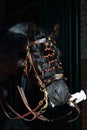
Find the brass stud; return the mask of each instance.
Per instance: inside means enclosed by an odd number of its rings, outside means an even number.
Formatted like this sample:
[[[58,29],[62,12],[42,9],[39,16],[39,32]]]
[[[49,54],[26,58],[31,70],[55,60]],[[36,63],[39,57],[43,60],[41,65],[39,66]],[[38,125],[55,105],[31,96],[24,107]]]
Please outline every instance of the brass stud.
[[[47,42],[44,44],[47,46],[50,44]]]
[[[51,40],[51,37],[48,37],[48,40]]]

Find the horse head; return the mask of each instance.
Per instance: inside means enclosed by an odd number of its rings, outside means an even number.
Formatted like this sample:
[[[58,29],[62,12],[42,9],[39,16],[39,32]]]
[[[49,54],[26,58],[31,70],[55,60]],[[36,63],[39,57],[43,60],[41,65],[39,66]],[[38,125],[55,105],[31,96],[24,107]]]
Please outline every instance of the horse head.
[[[49,33],[45,31],[40,28],[35,28],[35,24],[34,27],[33,25],[34,29],[28,29],[32,32],[27,32],[29,33],[28,38],[29,38],[28,47],[28,54],[30,63],[33,68],[34,72],[39,84],[41,88],[45,87],[48,94],[48,99],[49,101],[53,106],[62,105],[67,102],[67,101],[69,94],[69,90],[66,83],[65,82],[64,72],[61,61],[61,51],[57,48],[56,43],[57,28],[56,30],[54,26],[54,31],[51,33]],[[32,31],[30,30],[34,30],[33,34]],[[30,28],[32,27],[31,25]]]
[[[9,68],[7,72],[7,75],[10,75],[15,73],[15,72],[19,74],[21,79],[19,80],[21,81],[17,86],[19,92],[23,102],[25,106],[30,112],[24,115],[20,115],[15,112],[19,119],[20,118],[25,119],[23,118],[27,116],[26,115],[32,114],[34,115],[33,119],[37,118],[44,120],[48,120],[45,118],[43,118],[41,114],[45,112],[48,107],[50,106],[53,108],[57,106],[63,105],[68,102],[69,93],[69,89],[66,83],[66,79],[64,75],[64,72],[61,60],[61,52],[57,46],[56,45],[56,38],[58,34],[58,27],[57,23],[54,27],[53,31],[50,33],[40,27],[38,27],[33,23],[20,23],[16,25],[15,25],[8,30],[6,34],[1,41],[2,41],[3,52],[1,57],[5,62],[6,63],[8,62],[9,66]],[[32,88],[34,88],[33,94],[32,95],[38,97],[40,96],[40,100],[36,108],[31,109],[29,104],[27,98],[31,99],[31,96],[29,93],[30,90],[33,90]],[[4,71],[4,75],[6,75],[6,71],[7,69],[5,63]],[[9,108],[13,111],[9,105],[7,104]],[[41,93],[36,92],[38,89]],[[35,101],[34,103],[34,107],[36,105]],[[11,67],[12,63],[14,67]],[[40,110],[37,112],[38,108]],[[26,89],[26,88],[30,88],[31,89]]]

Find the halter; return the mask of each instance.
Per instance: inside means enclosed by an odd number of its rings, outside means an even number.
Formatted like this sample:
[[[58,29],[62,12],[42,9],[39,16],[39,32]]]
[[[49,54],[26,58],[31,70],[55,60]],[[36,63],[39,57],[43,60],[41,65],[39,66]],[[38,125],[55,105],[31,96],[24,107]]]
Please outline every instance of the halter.
[[[4,107],[4,104],[1,100],[0,103],[1,107],[3,110],[6,116],[10,119],[22,119],[26,121],[31,121],[37,118],[43,121],[49,121],[47,122],[51,121],[52,122],[60,120],[65,118],[71,114],[71,112],[65,115],[55,119],[49,119],[46,117],[42,115],[46,110],[48,106],[48,94],[46,90],[46,86],[50,84],[54,81],[59,79],[63,79],[64,78],[63,74],[56,74],[47,79],[47,80],[43,82],[39,75],[38,74],[36,70],[33,62],[31,53],[30,52],[30,47],[37,44],[42,43],[49,44],[46,42],[46,38],[42,38],[42,39],[37,40],[33,42],[29,42],[29,39],[28,41],[26,50],[27,52],[26,58],[24,62],[24,72],[26,75],[27,77],[28,75],[29,68],[28,63],[29,65],[28,61],[29,63],[30,61],[30,69],[33,68],[35,76],[38,82],[39,88],[40,86],[40,91],[43,92],[44,95],[42,100],[40,100],[37,106],[35,107],[37,108],[31,109],[31,108],[28,102],[24,92],[23,88],[18,85],[17,87],[21,98],[24,104],[28,111],[28,112],[22,115],[21,115],[17,112],[6,102],[5,103],[10,110],[17,116],[15,117],[14,118],[9,115],[6,111]],[[78,106],[75,102],[72,102],[74,107],[77,111],[78,112],[78,116],[73,119],[69,120],[68,119],[68,123],[70,123],[74,121],[78,118],[80,114],[80,110]],[[54,45],[57,42],[54,39],[48,38],[49,42],[51,39]],[[25,117],[30,116],[28,115],[32,115],[34,116],[30,119]],[[68,103],[69,104],[70,104],[69,100]]]

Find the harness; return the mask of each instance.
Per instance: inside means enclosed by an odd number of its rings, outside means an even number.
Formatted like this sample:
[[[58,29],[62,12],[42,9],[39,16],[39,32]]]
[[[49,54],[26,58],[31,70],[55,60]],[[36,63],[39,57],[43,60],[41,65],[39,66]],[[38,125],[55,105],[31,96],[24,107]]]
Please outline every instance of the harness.
[[[28,75],[28,74],[32,67],[34,74],[38,82],[39,88],[40,86],[40,91],[43,92],[43,99],[42,99],[39,101],[37,106],[33,109],[30,106],[28,102],[25,94],[23,88],[18,85],[17,88],[21,98],[24,104],[28,111],[28,112],[22,115],[21,115],[17,112],[6,102],[5,103],[10,110],[14,113],[16,117],[12,117],[7,113],[5,109],[2,101],[0,101],[1,108],[2,108],[6,116],[10,119],[22,119],[26,121],[31,121],[37,118],[43,121],[48,121],[54,122],[52,121],[57,121],[66,117],[70,115],[71,113],[71,112],[65,115],[55,119],[48,119],[47,117],[43,116],[43,114],[46,110],[48,106],[48,94],[46,88],[49,85],[56,80],[63,79],[65,78],[62,71],[63,71],[61,62],[60,61],[58,65],[58,57],[59,53],[57,49],[56,51],[56,55],[57,57],[53,58],[55,56],[54,53],[55,53],[53,49],[52,49],[54,46],[56,42],[53,38],[52,40],[50,37],[48,39],[44,38],[37,40],[33,42],[29,42],[29,39],[28,41],[26,49],[27,53],[26,58],[23,65],[24,65],[24,73],[27,77]],[[40,65],[43,65],[43,69],[40,68],[40,66],[38,66],[39,70],[38,74],[33,60],[32,52],[31,54],[32,46],[34,50],[35,49],[34,46],[39,46],[39,44],[45,44],[46,48],[44,48],[45,50],[45,52],[42,59],[38,58],[38,60],[43,60],[38,62],[42,64]],[[68,123],[75,121],[79,116],[80,114],[80,110],[76,103],[74,102],[73,101],[73,106],[74,106],[78,113],[78,116],[73,119],[69,120],[68,119]],[[25,117],[30,116],[28,115],[32,115],[34,116],[30,119]],[[51,59],[48,61],[44,62],[43,62],[45,60],[43,59],[47,60],[49,56]],[[49,74],[50,71],[52,76],[50,76],[50,72]],[[50,53],[46,54],[48,53],[46,52],[52,52]],[[55,66],[52,65],[55,64]],[[50,44],[50,49],[49,47]],[[29,65],[30,62],[30,67]],[[54,68],[56,67],[57,69]],[[50,68],[49,66],[50,64]],[[55,72],[56,70],[56,74]],[[68,103],[69,105],[69,102]]]

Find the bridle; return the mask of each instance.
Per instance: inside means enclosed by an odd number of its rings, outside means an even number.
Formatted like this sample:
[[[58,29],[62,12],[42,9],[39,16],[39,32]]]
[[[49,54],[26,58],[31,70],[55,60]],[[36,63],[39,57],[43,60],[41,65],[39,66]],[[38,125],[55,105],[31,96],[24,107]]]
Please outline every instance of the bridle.
[[[56,74],[50,78],[45,82],[44,83],[38,74],[36,70],[33,62],[31,53],[30,52],[30,47],[36,44],[46,42],[46,38],[42,38],[42,39],[37,40],[33,42],[29,42],[29,40],[27,41],[27,45],[26,49],[27,53],[24,66],[24,72],[26,75],[27,77],[28,75],[29,68],[28,65],[29,63],[27,62],[30,62],[30,69],[33,68],[34,74],[38,82],[39,88],[40,86],[40,91],[43,92],[43,99],[42,99],[39,101],[37,106],[36,106],[33,110],[30,106],[28,102],[25,94],[23,88],[18,85],[17,88],[20,95],[21,99],[23,102],[28,111],[28,112],[22,115],[21,115],[17,112],[6,102],[3,103],[1,100],[0,102],[1,108],[2,108],[6,116],[10,119],[22,119],[26,121],[32,121],[37,118],[43,121],[52,122],[58,121],[65,118],[71,114],[73,112],[70,112],[67,114],[63,116],[53,119],[49,119],[42,114],[46,111],[46,110],[48,106],[48,94],[46,90],[46,86],[50,84],[51,82],[55,80],[62,79],[63,77],[63,75],[57,74]],[[73,103],[73,106],[78,113],[78,116],[77,116],[73,119],[66,121],[69,123],[73,122],[73,121],[77,120],[80,114],[80,110],[78,106],[75,102],[71,102]],[[11,113],[14,113],[16,117],[11,117],[6,111],[4,105],[4,103],[6,104],[8,108],[13,112]],[[34,116],[30,119],[26,117],[30,115],[32,115]],[[67,103],[70,104],[69,100]],[[53,42],[55,43],[55,39]],[[50,38],[49,39],[50,41]]]

